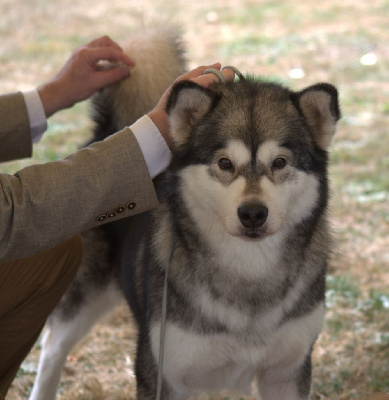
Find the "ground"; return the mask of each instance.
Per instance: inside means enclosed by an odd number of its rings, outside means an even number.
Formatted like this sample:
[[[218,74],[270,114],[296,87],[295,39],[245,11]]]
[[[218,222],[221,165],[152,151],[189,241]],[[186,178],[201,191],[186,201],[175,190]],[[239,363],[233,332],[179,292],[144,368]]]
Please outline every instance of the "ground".
[[[331,150],[330,178],[332,186],[331,217],[337,245],[331,264],[327,287],[327,309],[325,326],[314,349],[314,399],[364,399],[371,394],[389,391],[389,134],[389,0],[311,1],[222,0],[189,2],[182,0],[127,0],[94,1],[46,0],[2,0],[0,27],[0,93],[32,88],[53,76],[76,47],[106,33],[119,42],[143,27],[162,23],[181,24],[191,66],[220,61],[224,65],[234,65],[243,72],[269,77],[297,89],[326,80],[339,88],[343,116]],[[98,326],[70,354],[63,373],[58,398],[62,400],[83,399],[102,399],[119,400],[136,397],[132,365],[134,346],[134,329],[125,304]],[[50,119],[49,130],[40,144],[36,146],[33,159],[1,165],[1,171],[12,173],[26,165],[58,159],[74,151],[89,136],[91,126],[88,114],[88,105],[83,103]],[[39,349],[38,343],[22,366],[7,399],[18,400],[27,399],[35,375]]]

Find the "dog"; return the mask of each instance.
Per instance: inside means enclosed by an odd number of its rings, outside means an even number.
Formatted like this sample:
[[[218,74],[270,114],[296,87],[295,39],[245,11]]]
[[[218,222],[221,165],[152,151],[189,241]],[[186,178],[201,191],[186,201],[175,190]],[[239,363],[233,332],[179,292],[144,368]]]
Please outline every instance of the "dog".
[[[242,77],[238,81],[225,83],[218,82],[205,89],[190,81],[179,81],[173,87],[167,105],[171,136],[174,142],[171,162],[166,171],[154,180],[160,203],[159,209],[115,222],[85,233],[85,255],[78,277],[49,319],[36,381],[30,399],[53,399],[63,363],[72,346],[86,333],[100,315],[114,306],[125,295],[138,326],[137,356],[135,366],[138,399],[155,399],[158,389],[158,374],[162,373],[162,399],[177,399],[195,396],[202,391],[213,392],[225,390],[235,393],[249,392],[254,380],[261,400],[307,400],[311,393],[311,351],[323,325],[326,270],[332,247],[332,240],[328,222],[328,150],[340,116],[337,89],[328,83],[319,83],[296,92],[281,85],[249,76]],[[154,84],[159,75],[147,70],[142,84],[138,85],[135,78],[100,93],[95,101],[96,138],[101,139],[102,132],[110,133],[129,123],[128,113],[132,101],[141,102],[151,79]],[[169,55],[160,54],[167,64],[185,68],[178,41],[164,39],[160,35],[145,37],[146,43],[139,50],[153,46],[153,39],[168,43]],[[163,370],[159,362],[161,327],[165,324]],[[164,90],[159,90],[159,94],[145,103],[151,107]],[[156,58],[152,63],[160,71],[162,66]],[[166,304],[164,300],[165,278],[167,283]],[[163,302],[166,307],[166,315],[162,316]]]

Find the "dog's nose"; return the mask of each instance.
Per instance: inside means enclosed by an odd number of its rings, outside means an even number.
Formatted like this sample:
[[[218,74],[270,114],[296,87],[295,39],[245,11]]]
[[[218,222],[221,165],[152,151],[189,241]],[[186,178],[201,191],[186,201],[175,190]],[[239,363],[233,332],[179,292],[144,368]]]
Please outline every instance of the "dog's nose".
[[[242,224],[247,228],[257,228],[262,226],[265,222],[267,218],[268,214],[268,208],[261,203],[257,202],[246,202],[241,205],[238,209],[238,216]]]

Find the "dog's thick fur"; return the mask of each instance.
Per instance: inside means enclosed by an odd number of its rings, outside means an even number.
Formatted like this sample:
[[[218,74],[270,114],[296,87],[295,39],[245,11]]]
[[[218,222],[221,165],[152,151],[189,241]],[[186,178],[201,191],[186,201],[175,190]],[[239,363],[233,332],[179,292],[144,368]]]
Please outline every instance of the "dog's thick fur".
[[[174,86],[167,107],[174,145],[172,161],[167,171],[154,182],[162,205],[157,210],[126,219],[86,233],[91,244],[85,244],[86,257],[78,278],[49,320],[38,376],[31,399],[53,399],[60,369],[70,348],[88,329],[100,313],[117,302],[123,290],[138,324],[139,332],[136,366],[137,396],[141,399],[154,399],[156,392],[163,281],[171,250],[163,388],[163,397],[174,399],[192,396],[201,391],[229,390],[235,392],[249,390],[252,380],[256,379],[262,400],[301,400],[309,398],[311,387],[311,349],[321,329],[324,312],[325,275],[331,248],[331,240],[327,220],[328,187],[327,176],[327,151],[340,116],[336,89],[328,84],[317,84],[297,93],[276,84],[248,77],[235,83],[215,84],[207,89],[183,80]],[[158,79],[158,74],[147,71],[142,86],[130,81],[102,93],[97,101],[97,138],[107,126],[109,132],[131,122],[126,117],[131,103],[140,101],[146,88]],[[159,34],[157,39],[169,44],[171,64],[182,66],[182,55],[170,38],[165,42]],[[127,84],[137,88],[129,98]],[[146,38],[151,47],[154,39]],[[139,114],[146,112],[141,105]]]

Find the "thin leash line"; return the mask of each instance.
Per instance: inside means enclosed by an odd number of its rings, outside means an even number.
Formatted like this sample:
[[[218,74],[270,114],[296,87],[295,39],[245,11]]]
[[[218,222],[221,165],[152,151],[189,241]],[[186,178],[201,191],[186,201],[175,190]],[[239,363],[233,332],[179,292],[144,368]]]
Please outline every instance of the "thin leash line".
[[[166,327],[167,311],[167,303],[168,281],[169,271],[172,259],[174,246],[173,240],[172,238],[171,242],[168,261],[166,266],[163,291],[162,306],[161,326],[160,333],[160,337],[159,360],[158,371],[156,400],[160,400],[162,392],[163,368],[164,355],[165,341]]]

